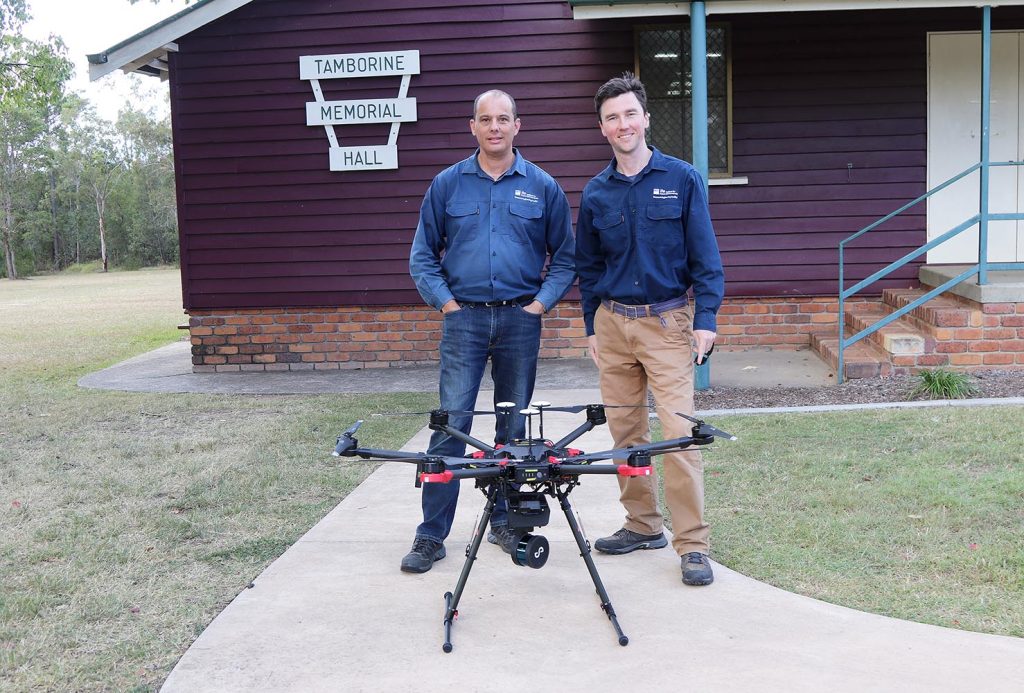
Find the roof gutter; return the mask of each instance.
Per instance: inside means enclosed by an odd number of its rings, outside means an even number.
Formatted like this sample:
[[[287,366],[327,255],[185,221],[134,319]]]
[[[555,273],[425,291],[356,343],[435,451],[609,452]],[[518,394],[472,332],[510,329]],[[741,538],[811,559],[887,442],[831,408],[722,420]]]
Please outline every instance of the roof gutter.
[[[1024,0],[995,0],[989,4],[982,0],[705,0],[705,14],[776,13],[780,12],[919,9],[930,8],[978,7],[985,4],[1005,6],[1012,5],[1024,5]],[[600,19],[657,16],[688,16],[690,12],[690,2],[660,2],[648,0],[569,0],[575,19]]]

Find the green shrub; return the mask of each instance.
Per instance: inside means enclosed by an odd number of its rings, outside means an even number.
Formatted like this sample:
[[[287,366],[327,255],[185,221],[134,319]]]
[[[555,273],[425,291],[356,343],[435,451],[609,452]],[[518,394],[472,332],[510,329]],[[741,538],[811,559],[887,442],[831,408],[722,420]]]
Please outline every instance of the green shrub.
[[[909,394],[909,399],[963,399],[977,394],[978,390],[968,374],[940,368],[929,370],[923,370],[918,373],[919,381]]]

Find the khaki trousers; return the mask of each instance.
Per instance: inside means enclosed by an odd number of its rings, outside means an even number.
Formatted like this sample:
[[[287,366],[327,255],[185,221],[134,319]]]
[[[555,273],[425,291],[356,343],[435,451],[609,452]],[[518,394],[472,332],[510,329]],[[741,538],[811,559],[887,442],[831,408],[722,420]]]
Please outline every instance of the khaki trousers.
[[[691,435],[692,423],[672,412],[694,413],[694,374],[692,336],[692,309],[688,306],[654,317],[631,319],[611,312],[602,305],[595,315],[601,393],[605,404],[634,405],[647,403],[648,386],[653,394],[665,439]],[[709,526],[704,520],[703,463],[700,451],[693,450],[663,455],[665,498],[672,519],[673,547],[679,555],[695,551],[709,553]],[[625,529],[647,535],[663,532],[663,518],[658,506],[658,478],[653,474],[647,477],[618,477],[621,501],[626,511]],[[651,442],[647,408],[607,408],[606,413],[615,448]]]

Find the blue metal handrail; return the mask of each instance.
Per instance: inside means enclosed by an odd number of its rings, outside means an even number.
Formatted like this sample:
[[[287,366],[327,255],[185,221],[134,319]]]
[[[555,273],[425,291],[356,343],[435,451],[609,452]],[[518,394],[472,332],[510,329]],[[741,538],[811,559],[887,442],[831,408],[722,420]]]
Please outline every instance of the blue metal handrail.
[[[877,331],[970,276],[977,273],[979,285],[986,285],[988,269],[1013,269],[1024,268],[1024,263],[989,263],[987,259],[988,241],[988,224],[990,220],[1024,220],[1024,214],[1016,213],[991,214],[989,210],[989,175],[992,166],[1021,166],[1022,161],[994,162],[990,161],[991,51],[991,5],[982,5],[981,53],[980,136],[979,162],[899,209],[868,226],[841,242],[839,248],[839,348],[837,381],[842,383],[844,370],[844,353],[846,348]],[[849,243],[971,173],[979,169],[979,213],[848,289],[844,288],[844,250]],[[907,305],[859,332],[849,339],[845,339],[845,300],[861,289],[906,264],[918,256],[958,235],[976,224],[979,230],[978,262],[956,277],[935,288]]]
[[[1024,165],[1024,161],[989,162],[984,160],[968,168],[891,213],[867,226],[839,243],[839,348],[837,381],[842,384],[844,373],[844,353],[846,348],[878,331],[921,305],[974,275],[978,275],[979,284],[987,284],[987,269],[1024,269],[1024,263],[991,263],[987,261],[987,248],[981,246],[983,241],[987,246],[987,222],[998,220],[1024,220],[1024,213],[992,213],[988,211],[988,183],[987,169],[991,167]],[[977,170],[982,170],[980,201],[980,212],[850,287],[845,289],[845,251],[848,244]],[[916,258],[975,226],[979,224],[979,261],[958,275],[848,338],[845,337],[845,301],[862,289],[897,270]]]

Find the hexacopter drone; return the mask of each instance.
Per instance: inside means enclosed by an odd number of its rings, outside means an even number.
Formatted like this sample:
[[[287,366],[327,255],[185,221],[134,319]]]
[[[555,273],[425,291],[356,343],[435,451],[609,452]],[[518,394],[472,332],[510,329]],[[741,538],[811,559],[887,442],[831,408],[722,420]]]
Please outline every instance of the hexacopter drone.
[[[486,504],[466,553],[466,559],[454,591],[445,593],[444,652],[452,652],[451,627],[458,614],[458,605],[500,491],[504,492],[508,506],[508,524],[517,541],[511,552],[514,564],[539,569],[546,563],[550,551],[547,538],[530,533],[536,528],[547,525],[550,513],[546,495],[558,500],[601,600],[601,607],[613,625],[620,645],[628,644],[592,558],[590,546],[573,515],[568,496],[584,474],[599,474],[629,476],[648,476],[652,473],[651,460],[654,456],[712,443],[717,436],[736,441],[733,436],[701,420],[679,412],[674,413],[694,423],[690,436],[592,453],[568,447],[574,441],[597,426],[606,423],[605,407],[634,405],[597,404],[556,407],[547,402],[535,402],[519,412],[527,419],[527,438],[504,445],[491,446],[449,425],[449,416],[495,415],[509,427],[516,404],[502,401],[493,411],[452,411],[437,409],[430,412],[429,429],[446,433],[476,449],[470,456],[450,457],[394,450],[360,447],[355,435],[363,420],[358,421],[339,436],[333,455],[417,464],[416,483],[457,483],[464,479],[473,479],[486,498]],[[544,438],[543,418],[545,412],[586,413],[586,421],[556,443]],[[536,416],[539,434],[534,438],[532,423]],[[599,463],[607,460],[625,460],[625,464]]]

